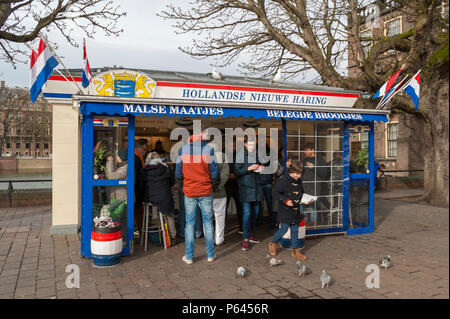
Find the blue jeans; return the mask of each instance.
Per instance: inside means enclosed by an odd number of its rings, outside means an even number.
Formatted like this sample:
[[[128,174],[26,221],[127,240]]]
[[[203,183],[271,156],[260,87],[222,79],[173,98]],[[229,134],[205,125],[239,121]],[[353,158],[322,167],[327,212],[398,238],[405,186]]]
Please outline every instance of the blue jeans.
[[[271,225],[276,223],[275,217],[272,210],[272,184],[264,184],[263,186],[262,184],[263,194],[268,208],[269,224],[272,224]],[[264,206],[263,204],[264,200],[260,202],[260,206],[258,214],[256,218],[256,225],[260,225],[262,223],[263,217],[263,212]]]
[[[300,248],[300,244],[298,238],[298,231],[299,225],[297,224],[292,224],[282,223],[281,222],[280,227],[276,233],[275,234],[272,241],[275,243],[279,243],[280,241],[283,236],[283,234],[284,236],[290,227],[291,233],[291,247],[295,249]]]
[[[203,224],[205,235],[205,241],[206,251],[208,258],[212,258],[215,254],[214,233],[214,227],[212,222],[213,210],[213,193],[209,196],[199,197],[191,197],[184,196],[184,201],[186,217],[185,236],[185,254],[188,259],[192,260],[194,256],[194,229],[196,222],[196,212],[199,206],[202,214]]]
[[[258,215],[260,202],[254,201],[252,202],[242,202],[243,214],[243,219],[242,223],[243,227],[243,239],[248,239],[250,236],[252,232],[256,217]]]
[[[178,227],[179,225],[178,234],[182,237],[184,237],[185,232],[186,218],[184,202],[184,195],[183,191],[180,191],[180,209],[178,219]],[[196,217],[195,228],[195,237],[197,238],[201,237],[201,236],[203,232],[203,226],[201,217],[201,213],[199,207],[197,207]]]

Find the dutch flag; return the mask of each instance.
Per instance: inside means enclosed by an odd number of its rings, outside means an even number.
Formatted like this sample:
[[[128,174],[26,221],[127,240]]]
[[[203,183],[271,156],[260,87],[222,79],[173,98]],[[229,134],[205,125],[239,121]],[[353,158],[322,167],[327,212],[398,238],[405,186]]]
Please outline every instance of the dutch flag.
[[[92,77],[88,59],[87,57],[86,50],[85,40],[83,40],[83,60],[84,66],[82,76],[82,84],[83,88],[86,88],[90,83]]]
[[[30,94],[32,102],[34,103],[41,92],[44,85],[52,73],[55,67],[59,64],[57,60],[53,54],[41,37],[37,54],[33,49],[30,62]]]
[[[376,93],[372,98],[372,100],[377,98],[380,97],[384,96],[388,93],[392,86],[395,81],[403,69],[403,68],[397,72],[385,83],[383,85]]]
[[[416,108],[417,111],[418,109],[419,100],[420,82],[420,72],[419,70],[412,78],[405,87],[404,90],[407,94],[411,97],[412,101]]]

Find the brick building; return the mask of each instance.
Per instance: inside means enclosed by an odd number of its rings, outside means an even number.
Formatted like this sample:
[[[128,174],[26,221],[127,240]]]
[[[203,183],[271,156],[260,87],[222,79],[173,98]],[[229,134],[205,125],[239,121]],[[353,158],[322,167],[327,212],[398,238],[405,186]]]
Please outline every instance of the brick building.
[[[29,90],[24,88],[12,88],[6,87],[4,81],[1,81],[0,104],[1,111],[0,116],[0,139],[4,138],[2,149],[1,156],[5,157],[28,158],[52,158],[52,106],[49,104],[40,96],[36,102],[32,104],[29,94]],[[8,126],[5,131],[4,126]]]
[[[399,114],[390,114],[388,123],[378,123],[374,125],[375,131],[375,161],[384,164],[387,170],[421,170],[424,166],[424,156],[423,152],[419,147],[418,140],[422,138],[423,125],[413,116],[409,114],[401,113]],[[360,37],[361,38],[365,54],[369,52],[372,42],[367,40],[362,40],[365,38],[375,38],[383,36],[392,37],[408,31],[412,29],[414,20],[407,9],[391,6],[389,1],[374,1],[379,9],[379,22],[378,27],[369,25],[375,21],[368,19],[371,12],[366,9],[361,12]],[[386,72],[396,64],[400,67],[405,56],[405,54],[395,50],[390,50],[384,53],[375,67],[375,72],[380,73]],[[349,77],[359,77],[361,70],[357,69],[358,63],[358,54],[354,44],[349,42],[348,65],[348,73]],[[448,19],[448,1],[444,1],[438,8],[438,14]],[[422,174],[421,172],[399,172],[394,175],[403,176]],[[361,139],[368,138],[362,134]],[[364,139],[361,144],[365,144]],[[398,94],[405,94],[401,92]]]

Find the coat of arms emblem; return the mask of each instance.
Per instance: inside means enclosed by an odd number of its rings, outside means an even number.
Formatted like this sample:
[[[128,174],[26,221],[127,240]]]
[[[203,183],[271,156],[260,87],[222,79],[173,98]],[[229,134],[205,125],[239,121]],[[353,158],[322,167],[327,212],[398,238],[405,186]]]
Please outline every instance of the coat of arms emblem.
[[[128,70],[111,70],[113,71],[104,72],[94,76],[88,88],[88,92],[92,95],[109,96],[132,97],[152,98],[154,95],[157,83],[147,75],[139,72]]]

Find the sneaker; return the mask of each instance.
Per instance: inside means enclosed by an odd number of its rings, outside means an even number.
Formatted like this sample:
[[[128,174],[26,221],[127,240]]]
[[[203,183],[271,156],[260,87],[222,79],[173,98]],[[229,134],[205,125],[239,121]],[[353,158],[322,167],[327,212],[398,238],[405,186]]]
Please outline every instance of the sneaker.
[[[214,257],[208,257],[207,260],[209,262],[213,262],[216,258],[216,256],[212,256]]]
[[[238,234],[243,235],[243,231],[242,230],[238,230]]]
[[[193,262],[194,261],[189,259],[185,256],[183,256],[182,259],[186,264],[192,264]]]
[[[219,243],[214,244],[217,246],[220,246],[224,244],[224,241],[223,241]]]
[[[244,239],[242,243],[242,250],[247,251],[250,247],[249,239]]]
[[[261,240],[260,240],[252,235],[250,235],[249,240],[251,243],[255,243],[257,244],[261,243]]]

